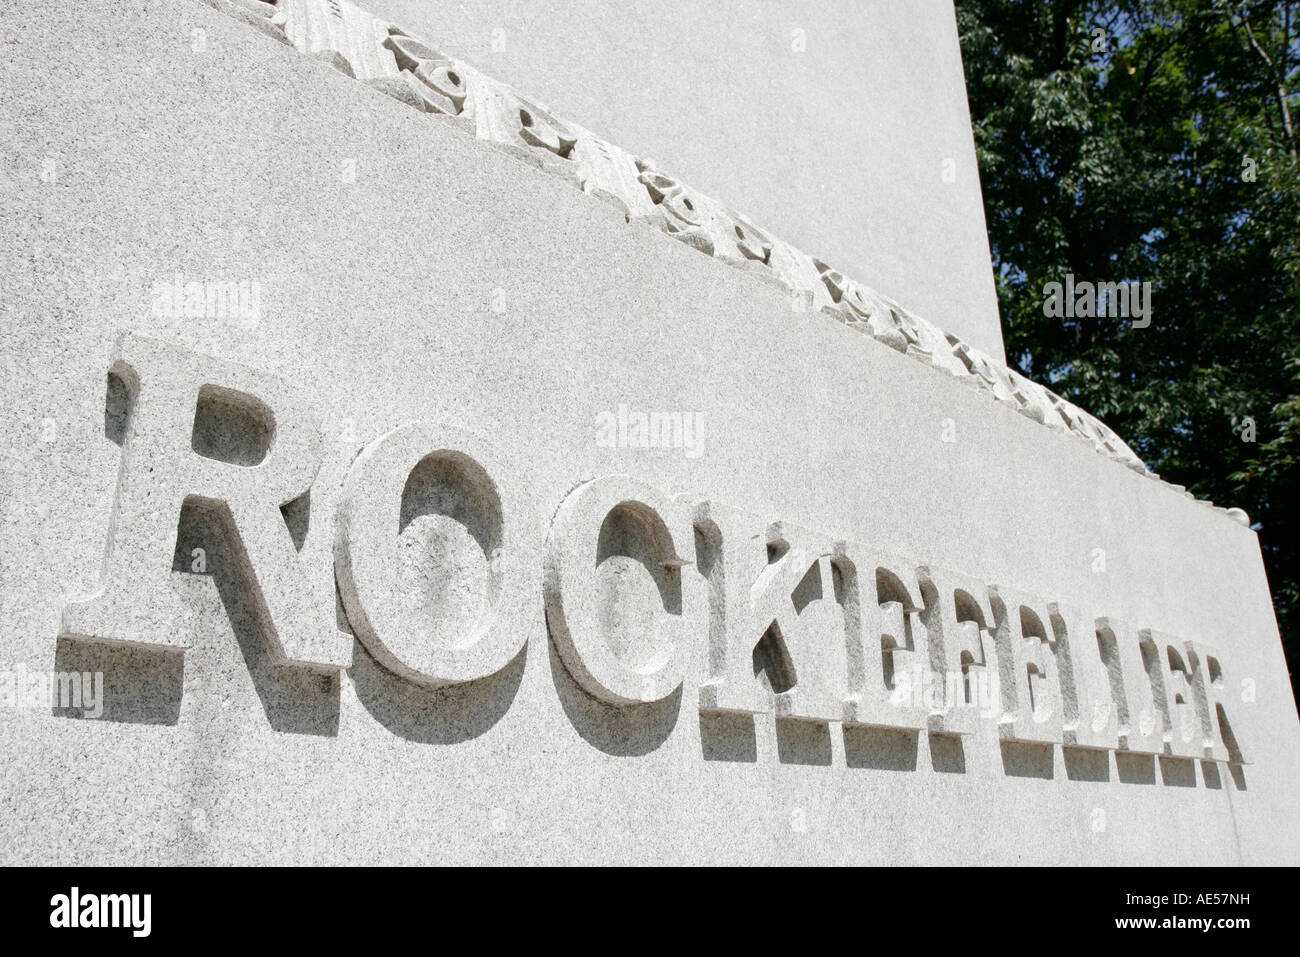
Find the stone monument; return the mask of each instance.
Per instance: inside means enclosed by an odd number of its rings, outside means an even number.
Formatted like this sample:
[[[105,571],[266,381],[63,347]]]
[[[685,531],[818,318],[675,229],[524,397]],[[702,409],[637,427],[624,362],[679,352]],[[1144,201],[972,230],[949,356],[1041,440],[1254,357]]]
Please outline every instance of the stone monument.
[[[0,740],[8,757],[0,826],[6,863],[1295,863],[1300,732],[1256,538],[1246,517],[1163,482],[1099,419],[1005,365],[950,2],[805,4],[797,23],[764,2],[615,11],[562,2],[547,17],[507,0],[464,5],[328,0],[93,0],[0,11],[6,37],[2,336],[5,392]]]

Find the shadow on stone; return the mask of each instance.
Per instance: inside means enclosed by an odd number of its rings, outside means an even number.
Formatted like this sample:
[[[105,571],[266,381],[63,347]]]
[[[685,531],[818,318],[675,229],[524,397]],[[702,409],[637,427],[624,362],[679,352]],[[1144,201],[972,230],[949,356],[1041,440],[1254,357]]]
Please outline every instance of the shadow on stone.
[[[130,391],[126,383],[117,373],[111,371],[107,374],[104,416],[104,436],[119,447],[123,444],[131,401]]]
[[[919,732],[912,730],[845,725],[843,731],[846,763],[848,767],[900,771],[915,771],[917,767]]]
[[[1206,788],[1214,790],[1222,789],[1223,785],[1218,765],[1213,761],[1201,761],[1202,774]]]
[[[1000,741],[1004,773],[1010,776],[1050,779],[1054,777],[1053,745],[1024,742]]]
[[[237,540],[230,529],[223,508],[206,506],[194,500],[187,500],[182,507],[172,571],[191,572],[194,549],[203,548],[206,570],[215,584],[243,658],[270,724],[277,731],[325,736],[337,735],[339,720],[339,680],[337,675],[278,663],[272,658],[259,614],[250,598],[250,589],[232,553],[231,542]]]
[[[281,515],[292,537],[295,549],[300,552],[304,546],[307,535],[310,529],[311,501],[311,495],[310,490],[280,508]]]
[[[526,646],[503,668],[494,675],[461,684],[437,688],[416,684],[390,672],[374,659],[359,641],[355,641],[350,674],[359,700],[372,717],[393,733],[409,741],[427,744],[455,744],[476,738],[492,728],[509,709],[519,689],[525,669],[527,654]]]
[[[959,735],[931,734],[929,738],[932,770],[942,773],[965,773],[966,769],[964,754],[964,747]]]
[[[745,762],[752,763],[757,761],[757,742],[753,716],[746,714],[702,711],[699,716],[702,754],[705,761]]]
[[[102,711],[98,720],[130,723],[174,725],[178,722],[183,691],[183,655],[181,651],[158,650],[61,638],[56,643],[54,670],[62,673],[77,672],[93,681],[94,673],[102,673]],[[52,708],[55,716],[90,719],[84,707]]]
[[[1063,747],[1062,751],[1067,778],[1073,780],[1096,782],[1105,782],[1110,780],[1109,751],[1068,747]]]
[[[1131,784],[1156,784],[1154,755],[1135,754],[1117,751],[1115,755],[1118,778],[1121,782]]]
[[[828,724],[777,717],[775,723],[778,757],[782,763],[803,765],[830,766],[832,762],[832,745]]]
[[[1195,763],[1193,759],[1180,758],[1161,756],[1159,760],[1162,780],[1166,786],[1183,787],[1196,787]]]
[[[668,697],[656,702],[615,706],[594,699],[572,678],[550,639],[548,627],[548,648],[552,680],[563,708],[571,723],[583,738],[603,752],[617,756],[641,756],[652,752],[665,742],[676,725],[681,706],[682,690],[680,686]]]

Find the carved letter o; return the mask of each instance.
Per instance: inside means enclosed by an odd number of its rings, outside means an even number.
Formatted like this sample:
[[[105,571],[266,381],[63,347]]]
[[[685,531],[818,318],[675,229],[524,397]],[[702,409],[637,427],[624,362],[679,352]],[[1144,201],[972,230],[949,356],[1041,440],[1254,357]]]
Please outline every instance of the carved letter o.
[[[528,556],[537,554],[535,523],[525,520],[526,502],[514,482],[518,474],[503,455],[479,435],[421,420],[403,425],[372,442],[355,460],[344,482],[335,534],[335,560],[340,593],[349,621],[366,649],[389,670],[413,681],[431,685],[462,683],[492,675],[509,663],[525,644],[529,630],[522,617],[530,607]],[[434,537],[429,543],[414,535],[401,536],[403,530],[418,518],[427,518]],[[470,605],[469,613],[449,624],[429,616],[441,616],[453,605]],[[477,566],[466,573],[465,560]],[[492,476],[507,476],[505,485]],[[428,590],[439,590],[432,601]]]
[[[606,476],[584,483],[569,494],[554,517],[548,542],[545,587],[548,622],[560,656],[577,682],[596,698],[619,704],[659,701],[673,693],[683,680],[687,656],[687,618],[682,613],[682,564],[671,528],[683,536],[691,527],[682,508],[657,489],[625,476]]]

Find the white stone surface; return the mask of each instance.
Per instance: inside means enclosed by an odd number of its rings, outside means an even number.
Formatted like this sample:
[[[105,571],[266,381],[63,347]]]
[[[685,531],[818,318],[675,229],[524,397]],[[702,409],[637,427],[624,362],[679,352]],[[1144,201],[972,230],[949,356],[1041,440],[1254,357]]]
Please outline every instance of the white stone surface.
[[[952,0],[709,0],[663,0],[650,4],[549,0],[363,0],[364,7],[547,104],[559,113],[639,156],[654,157],[692,186],[909,307],[1001,361],[1003,346]]]
[[[0,707],[0,859],[7,863],[354,862],[1295,863],[1300,734],[1255,535],[1235,520],[843,325],[792,312],[783,292],[652,230],[628,225],[614,208],[198,3],[179,15],[130,0],[4,9],[0,263],[0,399],[4,404],[0,598],[6,622],[0,671],[104,673],[104,714],[97,720],[14,706]],[[724,697],[735,641],[699,613],[717,583],[693,546],[674,549],[686,620],[672,652],[682,683],[631,689],[646,702],[610,704],[573,676],[547,623],[548,536],[579,485],[615,474],[689,505],[675,514],[747,531],[771,577],[816,558],[772,620],[793,622],[789,663],[765,641],[763,690]],[[238,401],[196,406],[190,449],[167,443],[187,422],[173,404],[169,428],[141,436],[181,462],[233,452],[276,469],[282,423],[318,418],[322,442],[310,496],[283,509],[309,599],[282,576],[253,584],[261,560],[242,552],[214,509],[164,496],[128,516],[172,529],[122,587],[142,588],[160,558],[188,615],[188,648],[171,651],[59,638],[64,606],[106,586],[106,545],[138,530],[112,523],[145,382],[128,417],[129,382],[110,379],[122,334],[142,335],[190,355],[163,369],[244,385],[271,410],[274,429]],[[296,654],[265,627],[283,613],[257,597],[269,584],[327,611],[339,566],[338,515],[365,449],[412,421],[443,435],[475,434],[500,500],[504,548],[496,552],[491,494],[477,521],[454,507],[486,496],[470,469],[425,484],[406,530],[383,502],[392,538],[409,533],[395,587],[417,601],[396,615],[457,608],[464,622],[508,621],[520,652],[491,677],[449,684],[396,676],[357,641],[343,643],[346,668],[285,666]],[[973,687],[1011,661],[997,712],[882,706],[875,642],[844,643],[850,565],[898,570],[858,579],[865,634],[887,635],[896,674],[910,663],[967,666]],[[644,526],[631,521],[585,545],[602,595],[593,626],[625,639],[624,624],[645,625]],[[616,423],[654,412],[698,424],[690,443],[631,448]],[[1214,710],[1202,646],[1215,645],[1236,742],[1179,733]],[[1099,723],[1063,710],[1061,738],[1037,745],[1034,696],[1109,705]],[[236,283],[223,314],[176,315],[176,283]],[[611,647],[613,661],[651,674],[666,664],[653,625],[642,641]],[[1099,617],[1125,691],[1118,699],[1086,650]],[[1065,671],[1056,627],[1059,618],[1083,667]],[[350,627],[342,599],[314,638]],[[173,460],[158,482],[179,482]]]

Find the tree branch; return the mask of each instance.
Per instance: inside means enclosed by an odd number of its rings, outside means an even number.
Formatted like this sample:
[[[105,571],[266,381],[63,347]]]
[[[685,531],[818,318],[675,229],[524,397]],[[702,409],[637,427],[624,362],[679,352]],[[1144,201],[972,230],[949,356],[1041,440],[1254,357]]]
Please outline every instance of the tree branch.
[[[1293,158],[1297,156],[1297,149],[1294,130],[1288,101],[1289,95],[1286,88],[1286,77],[1259,42],[1252,27],[1247,11],[1247,5],[1243,2],[1240,9],[1243,26],[1251,45],[1269,68],[1275,84],[1274,94],[1278,104],[1282,120],[1283,134]],[[1284,50],[1290,38],[1285,33],[1283,38]]]

